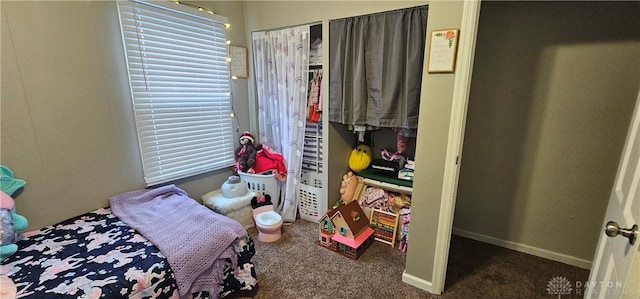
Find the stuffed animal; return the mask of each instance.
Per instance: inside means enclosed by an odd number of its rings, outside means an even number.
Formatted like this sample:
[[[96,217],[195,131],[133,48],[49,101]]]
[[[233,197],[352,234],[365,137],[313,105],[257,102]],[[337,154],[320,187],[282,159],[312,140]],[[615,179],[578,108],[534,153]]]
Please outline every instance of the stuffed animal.
[[[20,215],[15,212],[15,203],[12,197],[3,191],[0,191],[0,238],[1,242],[0,247],[0,260],[3,260],[12,255],[19,249],[15,243],[21,237],[17,232],[24,229],[28,226],[28,222],[26,218]]]
[[[239,142],[240,146],[235,150],[236,163],[234,169],[236,172],[239,171],[247,173],[256,173],[253,169],[256,163],[256,155],[258,151],[262,148],[260,144],[255,144],[253,136],[248,132],[245,131],[239,138]]]
[[[278,180],[282,182],[286,181],[287,173],[286,167],[283,156],[266,145],[256,144],[255,145],[253,136],[248,132],[244,132],[240,138],[240,146],[236,151],[236,164],[233,169],[237,172],[243,172],[253,174],[273,174]]]
[[[355,148],[353,149],[350,155],[349,160],[349,167],[352,171],[357,172],[364,170],[368,167],[372,160],[373,155],[370,147],[364,144],[360,144]]]
[[[341,199],[342,203],[347,204],[354,200],[355,195],[359,182],[356,176],[349,170],[343,177],[339,191],[341,195]]]
[[[22,188],[26,183],[24,180],[14,178],[14,175],[10,168],[4,165],[0,165],[0,190],[11,196],[13,196],[15,192]]]

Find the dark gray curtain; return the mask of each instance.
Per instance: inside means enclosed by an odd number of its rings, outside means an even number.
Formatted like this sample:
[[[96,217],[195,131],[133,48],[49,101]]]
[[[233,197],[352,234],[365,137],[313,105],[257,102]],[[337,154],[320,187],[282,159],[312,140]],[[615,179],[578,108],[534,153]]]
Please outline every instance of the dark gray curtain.
[[[416,7],[330,21],[329,44],[330,49],[329,108],[329,121],[352,125],[384,127],[417,128],[420,93],[426,34],[427,6]]]

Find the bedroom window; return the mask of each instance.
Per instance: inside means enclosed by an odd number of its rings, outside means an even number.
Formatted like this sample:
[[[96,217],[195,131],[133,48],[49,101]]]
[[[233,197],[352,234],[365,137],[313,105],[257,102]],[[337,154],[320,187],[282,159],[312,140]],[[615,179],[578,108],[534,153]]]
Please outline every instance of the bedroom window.
[[[227,58],[228,54],[225,28],[226,18],[169,1],[146,2],[132,1],[119,1],[118,5],[123,42],[127,65],[137,131],[146,185],[151,186],[231,166],[234,161],[234,140],[232,120],[231,86]]]

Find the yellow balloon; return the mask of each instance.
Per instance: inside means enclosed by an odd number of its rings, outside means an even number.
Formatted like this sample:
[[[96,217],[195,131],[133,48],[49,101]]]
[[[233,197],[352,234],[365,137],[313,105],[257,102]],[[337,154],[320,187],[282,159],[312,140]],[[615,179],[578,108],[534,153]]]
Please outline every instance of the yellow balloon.
[[[349,166],[352,171],[357,172],[364,170],[368,167],[372,160],[373,155],[370,147],[364,144],[360,144],[354,149],[352,151],[349,158]]]

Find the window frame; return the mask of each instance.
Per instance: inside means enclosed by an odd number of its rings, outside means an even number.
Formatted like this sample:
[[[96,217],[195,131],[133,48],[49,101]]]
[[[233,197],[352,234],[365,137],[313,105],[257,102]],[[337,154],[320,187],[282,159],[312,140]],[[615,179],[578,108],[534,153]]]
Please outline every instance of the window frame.
[[[166,183],[212,171],[231,167],[235,161],[234,151],[236,146],[233,120],[232,83],[229,70],[226,28],[227,18],[206,11],[168,1],[151,2],[131,0],[118,2],[117,6],[127,72],[145,183],[147,187]],[[184,34],[173,33],[183,26],[192,25],[194,33]],[[180,42],[189,43],[183,50],[176,50]],[[168,25],[164,30],[153,30],[152,26]],[[171,77],[178,72],[177,68],[186,76],[181,77]],[[155,16],[144,20],[143,12]],[[150,78],[155,76],[163,78],[161,83]],[[197,38],[203,38],[204,42],[199,43]],[[162,52],[165,44],[168,52]]]

